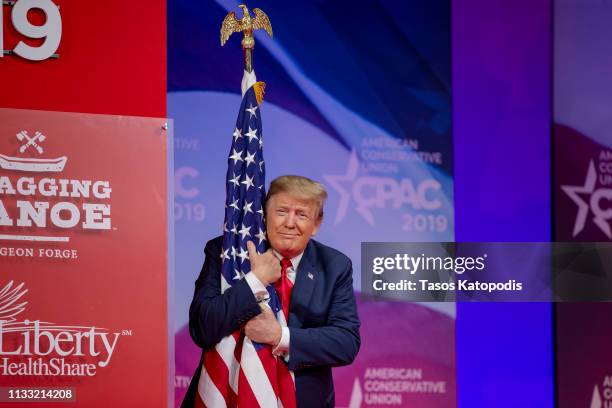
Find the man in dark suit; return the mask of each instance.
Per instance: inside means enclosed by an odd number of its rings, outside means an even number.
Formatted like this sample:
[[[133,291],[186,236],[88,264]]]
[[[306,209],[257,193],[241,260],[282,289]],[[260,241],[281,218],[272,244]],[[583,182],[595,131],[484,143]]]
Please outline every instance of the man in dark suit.
[[[310,238],[319,230],[323,217],[323,207],[327,194],[323,186],[309,179],[299,176],[281,176],[271,183],[265,206],[268,240],[272,249],[258,255],[252,242],[247,243],[252,272],[221,294],[220,280],[222,237],[208,241],[205,250],[206,258],[198,280],[190,310],[190,334],[196,344],[205,350],[213,347],[223,338],[243,326],[246,335],[254,341],[272,346],[274,354],[284,359],[289,369],[295,372],[296,398],[298,408],[334,407],[334,392],[331,371],[332,367],[350,364],[356,356],[360,346],[359,325],[352,282],[352,265],[350,259],[337,251]],[[292,287],[291,296],[283,306],[288,307],[289,317],[286,327],[279,324],[270,308],[260,306],[267,298],[266,286],[278,282]],[[192,408],[201,370],[201,363],[192,380],[182,406]]]

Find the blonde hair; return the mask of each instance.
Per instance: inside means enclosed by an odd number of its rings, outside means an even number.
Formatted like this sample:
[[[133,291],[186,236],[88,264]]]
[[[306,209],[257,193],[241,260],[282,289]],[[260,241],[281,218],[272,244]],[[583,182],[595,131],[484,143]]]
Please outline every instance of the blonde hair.
[[[286,175],[275,178],[271,183],[266,198],[266,204],[272,196],[278,193],[283,192],[290,193],[306,200],[313,200],[316,205],[317,217],[320,222],[323,217],[323,207],[328,195],[326,190],[323,185],[306,177],[295,175]]]

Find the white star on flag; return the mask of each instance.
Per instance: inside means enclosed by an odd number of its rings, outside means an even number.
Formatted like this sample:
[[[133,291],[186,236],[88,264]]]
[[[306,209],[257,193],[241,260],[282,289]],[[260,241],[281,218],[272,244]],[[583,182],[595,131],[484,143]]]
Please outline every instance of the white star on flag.
[[[242,161],[243,160],[241,156],[242,156],[242,151],[238,152],[234,149],[232,154],[229,158],[233,160],[235,165],[238,161]]]
[[[253,204],[253,202],[246,202],[244,206],[243,205],[243,210],[245,215],[253,212],[251,208]]]
[[[239,186],[240,182],[239,181],[239,176],[236,176],[233,172],[232,174],[234,177],[227,182],[230,182],[236,186]]]
[[[228,256],[228,251],[227,249],[223,251],[222,250],[221,256],[220,256],[222,260],[222,262],[226,259],[230,259],[229,254]]]
[[[249,139],[249,144],[254,139],[258,140],[259,139],[256,135],[257,131],[257,129],[251,129],[249,126],[249,132],[244,135]]]
[[[241,260],[241,262],[244,262],[245,259],[248,259],[248,252],[241,247],[240,250],[240,251],[237,255]]]
[[[258,233],[254,236],[257,237],[259,240],[259,244],[266,240],[266,235],[264,231],[260,228]]]
[[[247,151],[246,157],[244,159],[247,169],[250,164],[255,163],[255,153],[251,153]]]
[[[251,227],[249,225],[248,227],[243,224],[242,223],[242,227],[239,232],[241,236],[242,239],[244,240],[246,236],[250,236],[251,235],[250,232]]]
[[[250,105],[250,107],[245,110],[250,113],[250,117],[251,119],[254,115],[256,118],[256,110],[259,108],[256,106]]]
[[[241,132],[241,130],[236,127],[234,132],[233,133],[234,140],[237,140],[243,136]]]
[[[245,174],[245,180],[241,183],[246,185],[247,192],[250,187],[254,187],[253,178]]]

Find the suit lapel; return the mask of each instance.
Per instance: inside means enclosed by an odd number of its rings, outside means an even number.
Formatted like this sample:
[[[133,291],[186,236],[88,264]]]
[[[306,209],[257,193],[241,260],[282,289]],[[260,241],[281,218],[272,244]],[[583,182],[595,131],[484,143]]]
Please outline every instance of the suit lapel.
[[[289,326],[300,327],[302,323],[309,305],[318,275],[317,271],[315,267],[316,263],[316,258],[313,242],[309,241],[302,258],[299,264],[291,297],[290,307]]]

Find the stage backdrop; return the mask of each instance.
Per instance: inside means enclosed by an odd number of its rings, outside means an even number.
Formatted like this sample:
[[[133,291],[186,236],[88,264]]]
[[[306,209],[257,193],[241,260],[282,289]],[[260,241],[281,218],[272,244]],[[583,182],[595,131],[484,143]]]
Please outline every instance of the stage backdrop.
[[[169,132],[163,128],[165,120],[159,119],[21,110],[0,109],[0,258],[2,264],[0,286],[0,403],[16,400],[54,402],[56,397],[17,391],[21,387],[52,387],[63,391],[55,396],[72,396],[65,405],[86,407],[135,406],[163,407],[168,405],[168,384],[173,368],[167,363],[173,339],[168,337],[168,297],[169,249],[168,200]]]
[[[253,63],[258,79],[267,83],[265,100],[261,108],[268,182],[275,177],[286,173],[306,175],[325,184],[330,192],[324,222],[317,239],[348,254],[353,259],[355,290],[360,290],[360,242],[365,241],[453,241],[453,198],[450,99],[450,6],[448,0],[355,3],[347,1],[322,2],[309,0],[297,2],[263,1],[255,4],[269,15],[274,31],[274,40],[258,33]],[[219,25],[230,9],[241,15],[236,2],[177,0],[168,4],[169,55],[168,109],[177,124],[175,144],[176,318],[176,396],[177,406],[199,361],[200,351],[192,342],[187,332],[188,308],[203,260],[203,249],[206,241],[222,233],[227,157],[240,100],[239,86],[242,75],[242,55],[239,38],[232,38],[223,49],[219,44]],[[365,407],[391,404],[416,407],[455,406],[454,304],[421,305],[396,302],[373,303],[360,300],[359,310],[362,321],[362,347],[357,360],[351,367],[334,370],[337,406]]]
[[[554,68],[554,165],[555,235],[557,241],[612,241],[612,115],[612,80],[610,73],[612,58],[607,41],[611,35],[612,4],[606,2],[570,0],[559,0],[555,2],[554,19]],[[612,406],[612,352],[609,347],[612,331],[609,324],[612,311],[612,303],[579,303],[573,304],[556,304],[557,399],[559,408],[581,407],[602,408]]]

